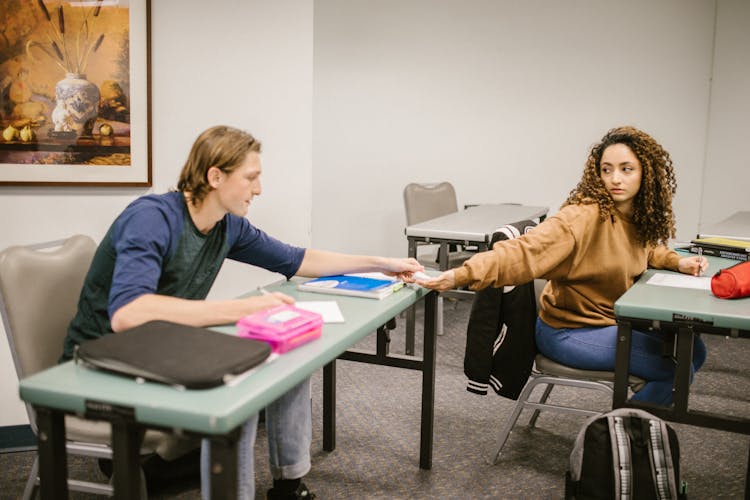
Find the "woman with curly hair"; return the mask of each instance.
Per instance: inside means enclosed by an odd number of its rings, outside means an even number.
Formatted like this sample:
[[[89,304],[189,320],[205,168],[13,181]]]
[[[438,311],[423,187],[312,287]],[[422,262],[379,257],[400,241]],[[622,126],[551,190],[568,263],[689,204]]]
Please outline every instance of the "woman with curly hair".
[[[649,135],[633,127],[620,127],[611,130],[591,150],[580,182],[572,191],[559,212],[518,238],[499,242],[489,251],[477,254],[458,268],[446,271],[436,278],[416,281],[421,286],[441,291],[464,286],[479,290],[489,286],[498,287],[523,284],[539,277],[548,280],[540,298],[535,343],[542,354],[565,365],[588,370],[614,371],[617,328],[614,313],[614,303],[648,267],[673,270],[698,276],[707,266],[707,261],[699,256],[681,257],[665,245],[675,232],[672,198],[677,188],[670,154]],[[630,372],[648,382],[632,399],[664,405],[671,404],[675,363],[663,356],[662,333],[633,331]],[[696,337],[693,358],[693,371],[698,370],[705,360],[706,350],[702,341]]]

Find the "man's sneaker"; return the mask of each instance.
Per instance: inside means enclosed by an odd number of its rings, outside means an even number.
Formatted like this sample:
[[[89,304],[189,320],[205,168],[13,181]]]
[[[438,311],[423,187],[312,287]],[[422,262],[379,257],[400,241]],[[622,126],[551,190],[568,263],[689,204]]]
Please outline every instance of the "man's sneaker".
[[[267,491],[267,500],[295,500],[299,499],[310,500],[317,498],[315,494],[309,491],[305,484],[301,482],[297,489],[293,492],[289,493],[281,492],[276,488],[272,488]]]

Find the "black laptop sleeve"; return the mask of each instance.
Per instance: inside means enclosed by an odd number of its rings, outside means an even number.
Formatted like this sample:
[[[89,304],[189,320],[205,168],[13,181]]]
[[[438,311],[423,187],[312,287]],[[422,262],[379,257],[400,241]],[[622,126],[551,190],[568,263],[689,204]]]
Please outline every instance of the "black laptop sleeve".
[[[75,360],[88,366],[120,374],[192,389],[205,389],[221,385],[230,379],[260,364],[267,359],[271,352],[270,346],[264,342],[241,338],[202,328],[183,325],[165,321],[153,321],[119,333],[105,335],[99,338],[81,343],[77,350]]]

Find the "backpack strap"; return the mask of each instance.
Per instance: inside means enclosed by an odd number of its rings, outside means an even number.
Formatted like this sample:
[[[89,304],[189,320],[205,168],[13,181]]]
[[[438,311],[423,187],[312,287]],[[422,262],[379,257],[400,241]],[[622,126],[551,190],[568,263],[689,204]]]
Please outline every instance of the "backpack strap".
[[[623,500],[628,500],[632,498],[632,477],[633,473],[632,468],[630,441],[625,425],[623,417],[618,415],[607,415],[611,444],[614,472],[614,497]]]
[[[648,427],[648,433],[649,437],[648,444],[653,483],[656,487],[657,495],[659,499],[673,499],[678,497],[674,466],[671,453],[671,449],[667,432],[667,428],[663,421],[656,419],[643,420]]]

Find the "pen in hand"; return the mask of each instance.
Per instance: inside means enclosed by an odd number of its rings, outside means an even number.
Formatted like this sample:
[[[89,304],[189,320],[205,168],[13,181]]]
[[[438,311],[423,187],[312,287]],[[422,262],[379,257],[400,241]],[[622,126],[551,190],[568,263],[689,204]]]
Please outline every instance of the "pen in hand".
[[[268,290],[261,286],[262,287],[258,287],[258,291],[263,295],[269,295],[271,294]]]
[[[701,276],[702,274],[702,254],[703,252],[702,247],[698,246],[698,272],[697,276]]]

